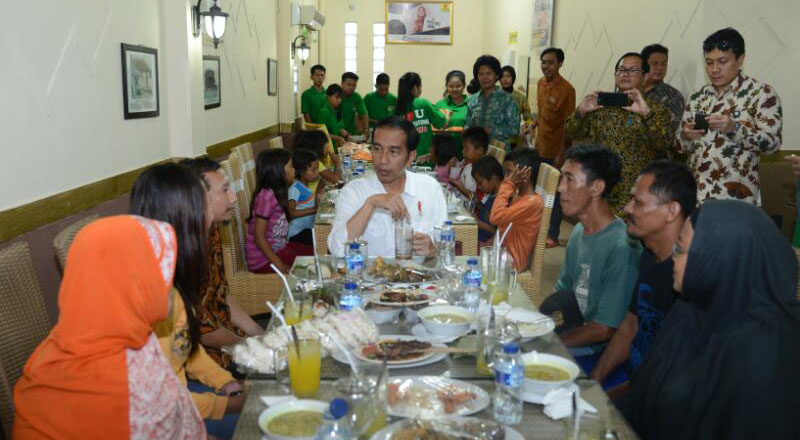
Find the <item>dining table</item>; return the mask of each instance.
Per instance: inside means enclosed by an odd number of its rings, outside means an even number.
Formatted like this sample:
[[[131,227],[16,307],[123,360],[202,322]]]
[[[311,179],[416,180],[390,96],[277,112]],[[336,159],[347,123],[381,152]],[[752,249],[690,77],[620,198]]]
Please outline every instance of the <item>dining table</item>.
[[[260,397],[291,394],[286,385],[278,382],[273,375],[251,372],[245,378],[245,388],[248,394],[234,434],[234,440],[261,439],[263,435],[258,423],[258,417],[267,407]],[[472,354],[462,354],[450,353],[438,362],[417,367],[388,370],[389,379],[399,376],[436,376],[460,380],[480,387],[491,396],[495,386],[494,376],[480,374],[476,368],[476,357]],[[615,434],[617,439],[634,439],[638,437],[597,382],[581,374],[575,381],[583,398],[597,410],[596,416],[602,419],[608,432]],[[524,402],[521,422],[513,427],[525,438],[566,440],[567,428],[564,420],[551,420],[544,412],[544,405]],[[328,356],[321,361],[321,383],[315,399],[329,401],[336,395],[332,382],[351,374],[350,366]],[[554,332],[522,342],[520,350],[524,353],[534,351],[551,354],[574,360],[572,355]],[[537,310],[518,284],[509,295],[508,302],[511,307]],[[380,335],[403,335],[410,334],[411,325],[404,322],[377,325]],[[470,417],[492,420],[492,404]],[[313,264],[313,257],[298,257],[294,265],[306,267]],[[435,267],[437,263],[435,257],[424,261],[421,265]],[[461,264],[466,261],[466,257],[457,257],[456,261]],[[399,419],[390,416],[387,425]]]

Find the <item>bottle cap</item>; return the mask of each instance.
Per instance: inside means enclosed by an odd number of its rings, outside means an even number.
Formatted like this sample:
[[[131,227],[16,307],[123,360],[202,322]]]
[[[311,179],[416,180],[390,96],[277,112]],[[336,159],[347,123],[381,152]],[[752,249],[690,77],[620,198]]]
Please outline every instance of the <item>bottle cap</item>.
[[[347,414],[348,410],[348,405],[346,400],[340,398],[336,398],[331,401],[330,405],[329,410],[331,414],[334,419],[339,419]]]
[[[357,288],[357,287],[356,283],[352,282],[349,282],[345,284],[345,290],[356,290]]]
[[[449,225],[448,226],[453,224],[454,223],[450,220],[445,220],[444,223],[445,225]]]
[[[469,265],[473,265],[473,264],[477,265],[478,261],[476,258],[469,258],[467,262]]]
[[[359,249],[360,245],[360,243],[356,242],[352,242],[350,243],[349,244],[349,249],[354,250],[355,250]]]
[[[515,342],[511,342],[503,345],[503,352],[507,354],[515,354],[519,352],[519,347],[517,343]]]

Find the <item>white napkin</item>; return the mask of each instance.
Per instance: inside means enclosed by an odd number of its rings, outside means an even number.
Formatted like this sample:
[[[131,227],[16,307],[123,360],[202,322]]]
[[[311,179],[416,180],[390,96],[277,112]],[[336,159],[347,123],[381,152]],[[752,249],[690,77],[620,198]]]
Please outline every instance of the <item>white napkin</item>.
[[[544,406],[544,413],[553,420],[558,420],[572,415],[572,394],[570,390],[566,388],[558,388],[547,393],[542,400]],[[591,413],[595,413],[598,411],[595,408],[582,398],[578,398],[578,407],[579,411]]]
[[[262,402],[269,407],[297,400],[296,396],[290,395],[282,395],[280,396],[259,396]]]

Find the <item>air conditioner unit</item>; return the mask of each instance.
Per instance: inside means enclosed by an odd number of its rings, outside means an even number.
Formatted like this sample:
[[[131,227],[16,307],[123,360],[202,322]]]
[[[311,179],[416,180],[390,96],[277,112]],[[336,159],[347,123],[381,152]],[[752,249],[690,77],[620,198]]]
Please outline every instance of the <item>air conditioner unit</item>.
[[[325,17],[313,6],[300,6],[293,2],[292,7],[292,25],[302,25],[307,26],[314,30],[319,30],[325,25]]]

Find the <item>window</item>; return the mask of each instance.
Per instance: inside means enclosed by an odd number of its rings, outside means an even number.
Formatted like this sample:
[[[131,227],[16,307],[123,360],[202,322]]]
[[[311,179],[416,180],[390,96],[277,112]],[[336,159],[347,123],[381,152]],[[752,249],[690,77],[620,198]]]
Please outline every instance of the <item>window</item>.
[[[373,69],[372,67],[373,74],[373,85],[375,84],[377,76],[385,71],[385,23],[373,23]]]
[[[356,73],[357,69],[357,47],[358,25],[354,22],[345,22],[345,58],[344,56],[345,63],[345,71],[353,72]]]

